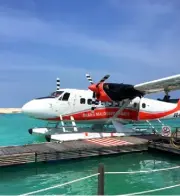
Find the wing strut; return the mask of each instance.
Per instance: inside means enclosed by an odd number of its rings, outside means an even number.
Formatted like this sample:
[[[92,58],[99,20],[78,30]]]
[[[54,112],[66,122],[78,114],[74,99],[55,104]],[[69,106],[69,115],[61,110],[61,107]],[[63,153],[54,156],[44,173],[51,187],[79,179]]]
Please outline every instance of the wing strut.
[[[127,99],[124,103],[120,108],[114,115],[111,119],[113,125],[117,132],[124,134],[124,136],[130,134],[132,134],[133,130],[131,128],[123,127],[125,126],[118,121],[116,121],[117,116],[128,106],[131,101],[131,99]]]
[[[108,119],[107,124],[110,122],[113,122],[111,121],[115,120],[116,117],[117,119],[117,117],[128,105],[131,101],[131,99],[127,99],[124,103],[114,115],[112,118]]]
[[[131,101],[131,99],[127,99],[125,102],[120,108],[114,115],[112,118],[114,119],[117,118],[118,115],[128,106]]]

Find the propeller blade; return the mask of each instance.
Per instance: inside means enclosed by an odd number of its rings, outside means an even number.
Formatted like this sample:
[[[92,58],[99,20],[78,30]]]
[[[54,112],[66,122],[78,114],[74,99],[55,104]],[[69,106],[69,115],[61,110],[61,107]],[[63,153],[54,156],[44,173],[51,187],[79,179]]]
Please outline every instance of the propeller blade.
[[[94,84],[94,83],[90,75],[88,74],[86,74],[86,76],[87,80],[91,83],[89,84]]]
[[[108,79],[110,76],[111,75],[105,75],[96,86],[97,86],[101,83]]]
[[[56,91],[59,91],[60,89],[60,79],[58,77],[56,80]]]
[[[105,81],[106,80],[110,77],[110,75],[106,75],[101,79],[100,83]]]

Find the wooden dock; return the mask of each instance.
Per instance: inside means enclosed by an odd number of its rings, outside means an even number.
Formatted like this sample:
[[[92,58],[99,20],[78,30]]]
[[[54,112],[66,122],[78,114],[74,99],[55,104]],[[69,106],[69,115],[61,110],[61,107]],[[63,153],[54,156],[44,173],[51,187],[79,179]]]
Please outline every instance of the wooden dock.
[[[148,148],[150,149],[154,149],[162,151],[171,153],[180,155],[180,149],[175,148],[170,145],[170,144],[160,142],[156,142],[150,141],[152,142],[149,142]]]
[[[162,151],[171,153],[176,154],[180,154],[180,135],[177,137],[175,139],[177,143],[177,145],[173,145],[171,142],[171,138],[170,137],[166,137],[159,135],[148,135],[144,136],[136,136],[139,138],[147,139],[148,141],[148,149],[152,149]]]
[[[174,143],[171,143],[171,139],[168,137],[164,137],[160,136],[158,137],[157,137],[149,141],[149,143],[148,148],[150,149],[154,149],[162,151],[180,155],[180,137],[177,137],[174,141]]]
[[[119,137],[115,137],[95,139],[91,139],[75,141],[61,142],[63,143],[49,142],[43,143],[18,146],[10,146],[0,147],[0,167],[3,166],[19,165],[21,164],[43,162],[58,161],[66,159],[75,159],[87,157],[118,154],[138,152],[147,151],[150,149],[154,149],[166,151],[177,154],[180,154],[180,150],[172,146],[169,142],[169,138],[164,137],[152,134],[151,135],[137,136]]]
[[[38,144],[34,144],[19,146],[14,146],[0,147],[0,166],[6,166],[24,164],[28,163],[43,162],[56,161],[58,160],[79,158],[96,156],[107,155],[117,154],[124,153],[147,151],[148,147],[148,139],[129,137],[115,137],[111,138],[92,139],[79,141],[72,141],[60,143],[50,142],[42,143]]]

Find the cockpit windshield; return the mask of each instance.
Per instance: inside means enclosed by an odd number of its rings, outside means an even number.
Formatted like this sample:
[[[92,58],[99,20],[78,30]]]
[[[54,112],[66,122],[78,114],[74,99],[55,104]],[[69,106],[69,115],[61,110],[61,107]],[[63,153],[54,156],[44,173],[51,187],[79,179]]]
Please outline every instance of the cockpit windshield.
[[[48,96],[37,98],[38,99],[52,98],[55,98],[60,96],[64,91],[56,91],[52,93]]]
[[[52,95],[49,96],[54,97],[58,97],[65,91],[56,91],[50,94]]]

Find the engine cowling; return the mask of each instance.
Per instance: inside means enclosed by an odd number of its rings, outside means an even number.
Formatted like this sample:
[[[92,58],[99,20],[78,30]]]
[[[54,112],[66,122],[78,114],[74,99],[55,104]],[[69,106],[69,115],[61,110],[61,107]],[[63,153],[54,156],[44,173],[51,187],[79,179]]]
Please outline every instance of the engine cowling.
[[[104,84],[105,83],[101,83],[97,85],[95,84],[90,85],[88,88],[95,93],[96,99],[103,102],[111,102],[112,101],[110,97],[106,94],[103,88]]]
[[[91,90],[95,93],[97,100],[105,102],[117,101],[121,101],[125,99],[132,99],[136,97],[140,97],[144,96],[144,93],[135,89],[133,86],[133,85],[126,84],[108,83],[101,83],[97,85],[96,84],[92,84],[89,88]]]
[[[140,97],[144,96],[144,93],[135,89],[133,85],[127,84],[122,84],[124,83],[119,84],[115,83],[106,83],[103,85],[103,89],[104,91],[111,100],[116,101],[121,101],[125,99],[134,99],[136,97]]]

